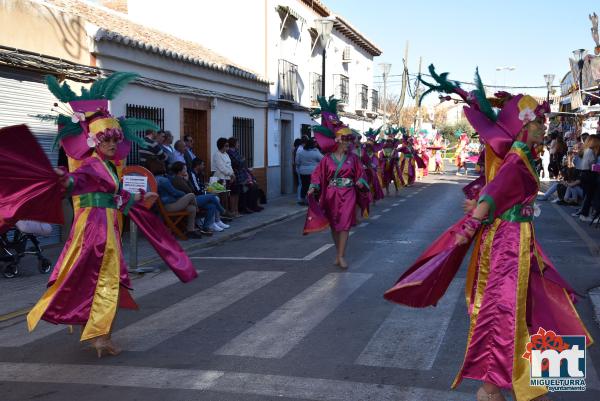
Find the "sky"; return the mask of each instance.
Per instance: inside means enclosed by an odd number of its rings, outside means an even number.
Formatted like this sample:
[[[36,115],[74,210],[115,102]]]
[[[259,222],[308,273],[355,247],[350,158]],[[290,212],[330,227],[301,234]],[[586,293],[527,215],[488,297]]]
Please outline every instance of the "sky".
[[[371,0],[322,0],[326,6],[335,13],[347,18],[352,25],[383,50],[383,55],[375,58],[374,63],[387,62],[392,64],[387,87],[390,93],[400,93],[400,77],[392,75],[402,74],[402,60],[406,41],[409,41],[408,68],[410,73],[418,72],[419,57],[423,58],[422,66],[424,73],[430,63],[434,63],[437,72],[450,72],[450,79],[472,82],[476,66],[485,85],[545,86],[544,73],[556,74],[554,85],[558,85],[569,69],[569,59],[575,49],[583,48],[593,53],[594,43],[590,33],[591,24],[588,15],[594,12],[600,15],[600,2],[591,0],[572,0],[568,1],[546,0]],[[538,95],[546,95],[545,89],[521,89],[517,91]],[[381,73],[377,69],[374,86],[382,85]],[[516,66],[514,71],[496,71],[497,67]]]

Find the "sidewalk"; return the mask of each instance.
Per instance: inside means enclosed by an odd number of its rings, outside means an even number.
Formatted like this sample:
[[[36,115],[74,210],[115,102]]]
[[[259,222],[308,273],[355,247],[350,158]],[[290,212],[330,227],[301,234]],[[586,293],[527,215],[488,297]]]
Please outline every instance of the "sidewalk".
[[[185,251],[189,252],[199,249],[210,247],[277,222],[305,214],[307,208],[297,205],[295,195],[288,195],[270,200],[262,212],[245,215],[233,220],[229,229],[216,233],[211,237],[206,237],[179,242]],[[44,290],[48,279],[48,275],[40,274],[37,269],[37,259],[33,256],[25,256],[20,263],[20,275],[10,280],[0,276],[0,322],[10,319],[12,315],[18,316],[26,312],[37,300]],[[157,267],[164,266],[157,253],[140,233],[138,239],[138,266],[147,266],[151,264]],[[48,258],[54,263],[62,250],[62,246],[54,246],[44,249],[44,256]],[[129,265],[130,244],[129,233],[124,233],[123,238],[123,247],[125,260]],[[132,272],[133,276],[142,276]]]
[[[569,206],[563,206],[552,204],[557,213],[561,214],[568,223],[578,235],[587,247],[591,256],[595,259],[597,264],[600,265],[600,243],[598,239],[599,230],[596,225],[592,226],[588,223],[582,222],[577,218],[572,217],[571,214],[578,210],[579,207]],[[589,289],[587,294],[593,307],[595,320],[600,326],[600,286]],[[540,191],[545,192],[554,181],[540,181]]]

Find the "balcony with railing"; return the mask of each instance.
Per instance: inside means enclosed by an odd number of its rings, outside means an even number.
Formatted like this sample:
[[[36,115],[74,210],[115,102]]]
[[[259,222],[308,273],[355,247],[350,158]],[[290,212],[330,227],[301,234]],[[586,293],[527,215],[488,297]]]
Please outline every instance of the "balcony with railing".
[[[371,111],[375,113],[377,113],[379,109],[380,106],[379,95],[377,90],[372,89],[371,92]]]
[[[322,94],[322,75],[314,72],[310,74],[311,96],[311,105],[315,106],[318,105],[318,97],[323,95]]]
[[[299,103],[298,78],[298,66],[286,60],[280,59],[279,64],[278,94],[278,99]]]
[[[339,99],[341,104],[349,104],[349,79],[346,75],[337,74],[333,75],[334,81],[334,93],[336,98]]]

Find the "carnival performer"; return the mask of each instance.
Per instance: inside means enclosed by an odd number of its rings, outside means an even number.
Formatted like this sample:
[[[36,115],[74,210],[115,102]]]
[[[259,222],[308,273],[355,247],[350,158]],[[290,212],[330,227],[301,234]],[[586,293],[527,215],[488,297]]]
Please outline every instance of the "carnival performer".
[[[97,80],[89,89],[82,89],[82,94],[78,97],[65,82],[61,87],[53,76],[47,78],[48,89],[62,102],[68,103],[72,109],[71,116],[63,114],[58,115],[59,133],[57,137],[69,158],[70,173],[62,170],[53,171],[47,159],[25,126],[19,126],[0,137],[19,136],[23,138],[3,145],[3,161],[0,165],[0,220],[8,221],[29,216],[46,215],[51,222],[56,222],[54,202],[65,194],[73,196],[75,215],[70,234],[48,282],[48,289],[27,316],[29,331],[33,330],[41,318],[51,323],[81,326],[81,341],[88,340],[99,358],[104,354],[117,355],[121,351],[111,340],[110,335],[118,307],[138,309],[129,292],[131,285],[121,247],[120,214],[129,216],[183,283],[194,279],[197,274],[190,260],[160,220],[142,204],[156,200],[157,194],[149,192],[130,193],[122,188],[119,178],[119,172],[131,148],[131,141],[140,142],[135,132],[158,128],[150,121],[134,119],[116,119],[108,112],[108,103],[138,74],[126,73],[115,73],[107,78]],[[27,162],[28,168],[18,174],[24,179],[17,181],[9,180],[17,161],[25,159],[33,154],[43,155]],[[28,149],[21,144],[30,137]],[[46,178],[40,179],[40,170]],[[65,112],[67,105],[59,107]],[[15,194],[19,196],[17,204]]]
[[[394,128],[390,127],[385,132],[386,139],[378,155],[379,159],[379,172],[381,176],[382,185],[387,195],[389,195],[389,184],[393,181],[396,192],[398,192],[400,185],[400,181],[398,171],[398,155],[397,148],[398,142],[396,135],[400,132],[400,128]]]
[[[469,154],[468,153],[467,145],[469,144],[469,138],[466,132],[462,132],[459,139],[456,149],[455,158],[457,169],[456,175],[461,175],[460,172],[461,168],[464,168],[465,172],[465,175],[467,175],[467,171],[466,162]]]
[[[401,144],[398,150],[399,157],[398,164],[400,184],[405,187],[412,185],[416,179],[416,162],[414,158],[414,154],[413,141],[411,137],[405,133],[403,133]]]
[[[381,127],[376,130],[370,129],[364,134],[367,139],[365,145],[364,143],[365,155],[363,161],[368,167],[365,171],[366,173],[367,181],[371,190],[372,197],[374,202],[383,199],[385,195],[382,188],[381,178],[378,172],[379,164],[377,153],[381,148],[381,144],[377,143],[377,137],[380,133]]]
[[[330,97],[328,102],[324,97],[318,97],[321,108],[312,113],[321,115],[321,125],[313,127],[313,131],[321,149],[325,155],[311,176],[311,184],[307,196],[309,204],[309,208],[304,229],[304,234],[320,231],[329,227],[336,247],[336,257],[335,264],[343,269],[348,269],[348,264],[345,259],[345,254],[350,228],[356,224],[356,204],[360,207],[363,212],[368,208],[370,191],[362,164],[357,155],[349,150],[350,146],[354,140],[354,136],[351,130],[339,120],[337,113],[337,106],[338,100]]]
[[[463,364],[452,386],[457,386],[464,377],[484,382],[476,396],[478,401],[505,401],[500,389],[512,390],[514,401],[546,400],[547,388],[530,385],[531,350],[538,346],[529,336],[562,334],[586,336],[588,346],[593,342],[572,304],[576,293],[562,278],[536,242],[533,228],[534,204],[540,182],[533,166],[534,158],[532,148],[543,141],[545,130],[545,114],[550,111],[547,103],[538,104],[531,96],[520,94],[513,96],[504,92],[498,93],[492,102],[487,99],[478,72],[475,78],[477,89],[468,94],[458,84],[447,80],[447,73],[438,76],[432,66],[428,69],[438,85],[424,83],[432,90],[458,93],[467,104],[464,110],[467,119],[486,144],[485,159],[485,182],[482,188],[470,184],[469,198],[476,197],[464,203],[467,215],[436,240],[400,278],[394,287],[386,292],[385,298],[391,301],[417,307],[435,305],[444,293],[457,271],[472,242],[475,246],[468,269],[465,293],[470,319],[468,342]],[[501,110],[497,114],[491,104]]]

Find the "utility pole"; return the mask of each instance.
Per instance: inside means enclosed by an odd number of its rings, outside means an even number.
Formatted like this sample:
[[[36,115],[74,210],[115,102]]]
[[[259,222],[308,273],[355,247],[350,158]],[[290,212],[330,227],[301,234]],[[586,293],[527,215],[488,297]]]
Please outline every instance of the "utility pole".
[[[415,98],[417,110],[415,114],[415,117],[413,127],[416,134],[417,128],[417,121],[419,120],[420,116],[420,108],[419,104],[420,98],[420,81],[418,80],[416,81],[415,94]],[[421,73],[422,61],[422,57],[420,57],[419,60],[419,70],[418,74],[420,75]]]
[[[406,43],[403,62],[403,66],[402,85],[400,97],[397,104],[396,109],[396,113],[398,113],[398,117],[402,109],[404,104],[405,96],[409,80],[408,73],[408,66],[407,68],[408,61],[408,57],[409,41],[406,41]]]

